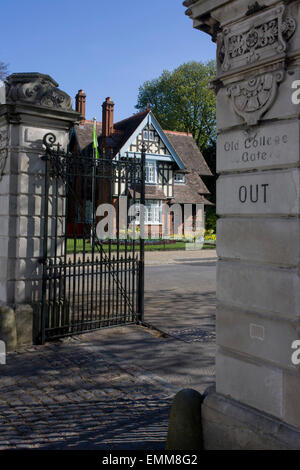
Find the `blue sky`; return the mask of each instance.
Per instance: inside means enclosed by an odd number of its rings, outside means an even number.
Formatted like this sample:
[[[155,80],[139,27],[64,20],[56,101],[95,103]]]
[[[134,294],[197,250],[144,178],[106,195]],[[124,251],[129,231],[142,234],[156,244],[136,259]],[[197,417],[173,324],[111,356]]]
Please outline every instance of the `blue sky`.
[[[60,87],[74,98],[78,89],[83,88],[87,95],[86,118],[91,119],[95,116],[101,121],[101,105],[106,96],[111,96],[115,104],[115,121],[122,119],[136,112],[135,107],[139,86],[146,81],[158,77],[164,69],[172,70],[184,62],[195,60],[204,62],[215,57],[215,45],[206,34],[193,29],[191,20],[185,15],[181,0],[13,0],[3,0],[2,4],[1,45],[0,60],[9,63],[9,72],[39,72],[49,74],[59,83]]]

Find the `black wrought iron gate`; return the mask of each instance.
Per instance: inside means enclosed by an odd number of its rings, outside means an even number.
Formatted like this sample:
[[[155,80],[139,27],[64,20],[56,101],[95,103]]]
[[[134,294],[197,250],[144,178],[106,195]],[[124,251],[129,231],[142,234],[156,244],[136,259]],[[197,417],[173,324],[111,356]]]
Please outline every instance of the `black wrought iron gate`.
[[[57,142],[54,134],[45,134],[44,141],[46,151],[42,158],[45,159],[43,255],[40,260],[43,266],[43,273],[41,294],[39,336],[42,343],[49,339],[81,333],[100,328],[132,323],[143,320],[144,300],[144,241],[139,236],[139,224],[130,221],[140,203],[144,205],[145,189],[145,151],[139,156],[114,156],[110,153],[96,155],[93,149],[84,153],[65,152]]]

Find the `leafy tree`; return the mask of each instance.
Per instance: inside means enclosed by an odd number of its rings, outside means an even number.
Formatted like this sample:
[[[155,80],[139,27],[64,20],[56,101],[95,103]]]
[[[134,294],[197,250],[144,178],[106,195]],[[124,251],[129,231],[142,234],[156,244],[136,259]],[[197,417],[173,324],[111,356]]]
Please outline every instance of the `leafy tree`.
[[[2,80],[2,81],[7,77],[8,73],[8,65],[1,61],[0,62],[0,80]]]
[[[139,89],[138,98],[136,108],[143,111],[149,103],[154,114],[164,129],[187,132],[191,132],[195,140],[201,151],[212,145],[215,139],[215,97],[213,92],[209,87],[209,82],[215,75],[215,61],[211,61],[205,64],[200,62],[192,61],[183,64],[171,72],[166,70],[157,78],[150,81],[146,81]]]

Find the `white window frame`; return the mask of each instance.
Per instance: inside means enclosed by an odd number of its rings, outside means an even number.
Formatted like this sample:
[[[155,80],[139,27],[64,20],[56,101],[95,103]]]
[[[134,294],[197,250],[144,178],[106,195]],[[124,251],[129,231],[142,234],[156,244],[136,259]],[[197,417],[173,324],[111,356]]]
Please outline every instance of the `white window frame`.
[[[142,134],[143,138],[143,140],[151,141],[155,141],[155,135],[154,130],[144,129]]]
[[[138,225],[140,224],[140,203],[141,202],[137,201],[135,203],[131,205],[131,212],[130,222],[133,223],[133,218],[135,224]],[[133,207],[134,205],[134,209]]]
[[[162,200],[151,200],[147,199],[145,202],[145,218],[144,225],[161,225],[162,223]],[[136,202],[135,205],[135,221],[136,225],[140,225],[140,202]]]
[[[145,203],[146,210],[145,219],[145,224],[157,225],[161,225],[162,221],[162,200],[146,200]]]
[[[148,134],[149,138],[148,136],[149,141],[154,141],[155,139],[155,135],[153,130],[150,130],[149,129]]]
[[[157,184],[157,165],[155,160],[148,160],[150,161],[146,161],[145,176],[145,183],[150,184]],[[149,169],[152,168],[152,175],[150,175],[150,173]]]
[[[174,178],[174,182],[177,184],[185,184],[185,174],[183,173],[175,173]]]

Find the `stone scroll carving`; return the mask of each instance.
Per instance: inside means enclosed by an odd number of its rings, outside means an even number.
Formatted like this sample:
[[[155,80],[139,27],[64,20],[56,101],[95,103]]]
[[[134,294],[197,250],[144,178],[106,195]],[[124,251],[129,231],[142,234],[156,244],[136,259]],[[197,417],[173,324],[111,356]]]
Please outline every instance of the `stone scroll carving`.
[[[58,84],[48,75],[36,73],[22,73],[18,74],[13,74],[8,77],[6,81],[6,103],[23,103],[58,109],[72,111],[72,100],[69,95],[59,89],[58,88]]]
[[[0,181],[1,181],[4,171],[6,163],[8,152],[8,140],[9,140],[7,128],[0,128]]]
[[[264,113],[270,108],[274,101],[277,93],[278,85],[284,78],[284,71],[276,71],[254,76],[248,79],[227,87],[227,95],[231,98],[234,111],[240,116],[241,116],[248,125],[256,125]]]
[[[233,28],[226,28],[219,34],[218,43],[218,57],[223,73],[232,69],[256,62],[286,51],[287,43],[294,33],[296,29],[296,22],[293,17],[285,16],[285,7],[281,5],[270,11],[258,13],[255,20],[246,19]]]

